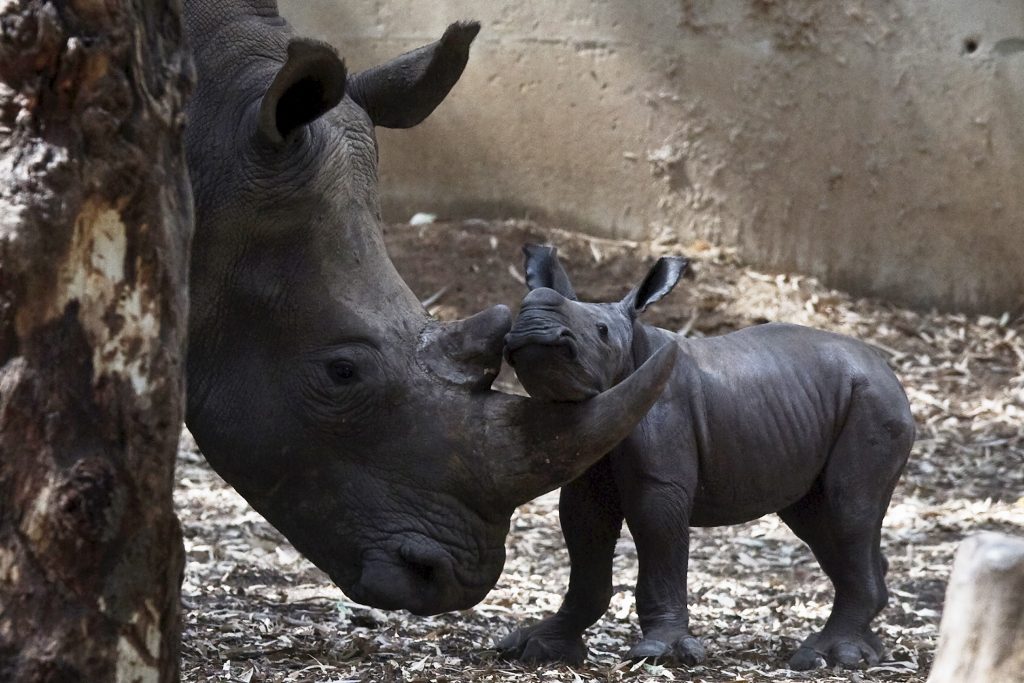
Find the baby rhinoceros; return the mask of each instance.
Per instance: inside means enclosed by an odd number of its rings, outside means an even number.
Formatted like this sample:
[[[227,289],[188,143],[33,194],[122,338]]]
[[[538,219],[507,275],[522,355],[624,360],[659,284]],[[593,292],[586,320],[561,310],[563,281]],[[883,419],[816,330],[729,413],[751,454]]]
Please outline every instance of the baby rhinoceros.
[[[914,440],[915,426],[903,387],[882,358],[870,346],[849,337],[790,324],[766,324],[711,338],[689,339],[637,321],[638,314],[671,291],[688,264],[684,258],[661,257],[638,287],[616,303],[580,303],[553,247],[525,246],[528,293],[506,341],[507,358],[530,395],[554,401],[580,401],[622,381],[664,344],[678,344],[680,355],[664,393],[625,441],[560,492],[560,518],[571,561],[570,585],[558,612],[531,626],[518,629],[498,644],[506,655],[528,661],[582,662],[587,653],[581,634],[605,612],[612,595],[612,559],[623,518],[632,532],[640,563],[636,602],[643,638],[627,653],[629,658],[654,657],[695,665],[705,658],[704,646],[689,633],[686,581],[690,527],[738,524],[775,512],[808,545],[835,588],[834,607],[822,631],[808,636],[788,662],[791,669],[806,670],[828,663],[854,667],[879,662],[883,646],[869,625],[887,602],[886,563],[880,548],[881,522]]]

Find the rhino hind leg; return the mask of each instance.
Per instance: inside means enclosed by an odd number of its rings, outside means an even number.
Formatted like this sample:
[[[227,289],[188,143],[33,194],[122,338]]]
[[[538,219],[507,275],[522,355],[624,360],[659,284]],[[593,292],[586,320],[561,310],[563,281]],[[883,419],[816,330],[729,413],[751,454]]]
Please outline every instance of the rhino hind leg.
[[[518,628],[499,642],[496,647],[504,657],[530,663],[558,662],[579,665],[586,659],[587,651],[582,635],[586,628],[598,620],[607,609],[612,595],[612,561],[623,518],[618,494],[609,463],[607,457],[593,466],[582,476],[562,487],[559,505],[559,515],[571,562],[570,586],[562,604],[556,613],[530,626]]]
[[[844,535],[830,538],[828,530],[820,520],[810,521],[811,513],[802,518],[791,509],[781,517],[811,548],[835,588],[833,609],[822,631],[809,635],[789,660],[789,668],[799,671],[834,665],[855,668],[877,664],[884,653],[883,644],[870,628],[870,624],[887,603],[888,597],[884,577],[885,561],[881,554],[878,531],[860,536]]]
[[[833,609],[822,631],[808,636],[788,662],[791,669],[804,670],[837,664],[851,669],[876,664],[884,654],[883,644],[869,627],[888,602],[885,576],[888,565],[880,549],[881,525],[894,488],[910,450],[914,431],[909,415],[891,416],[879,402],[854,407],[830,455],[825,469],[812,490],[802,499],[778,514],[810,548],[835,588]],[[905,429],[896,429],[896,423],[904,424]]]

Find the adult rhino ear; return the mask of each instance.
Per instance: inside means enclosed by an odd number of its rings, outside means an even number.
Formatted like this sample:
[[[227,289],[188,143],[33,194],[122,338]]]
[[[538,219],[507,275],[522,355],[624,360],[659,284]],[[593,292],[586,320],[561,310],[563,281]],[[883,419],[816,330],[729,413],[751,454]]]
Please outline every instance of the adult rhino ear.
[[[641,313],[650,305],[661,299],[673,289],[687,268],[689,263],[687,258],[675,256],[660,257],[640,285],[626,296],[623,301],[632,311],[634,315]]]
[[[346,84],[346,67],[334,48],[326,43],[306,38],[295,38],[288,45],[286,62],[277,73],[261,102],[258,124],[259,131],[266,139],[276,144],[282,143],[290,134],[312,122],[337,105],[344,96]]]
[[[422,122],[443,100],[460,77],[468,61],[470,45],[480,30],[480,23],[473,21],[450,24],[439,41],[402,55],[391,61],[354,75],[349,79],[348,91],[353,100],[367,112],[375,125],[390,128],[409,128]]]
[[[531,290],[544,287],[552,289],[568,299],[577,300],[577,296],[567,274],[558,258],[556,248],[548,245],[526,244],[523,248],[527,287]]]

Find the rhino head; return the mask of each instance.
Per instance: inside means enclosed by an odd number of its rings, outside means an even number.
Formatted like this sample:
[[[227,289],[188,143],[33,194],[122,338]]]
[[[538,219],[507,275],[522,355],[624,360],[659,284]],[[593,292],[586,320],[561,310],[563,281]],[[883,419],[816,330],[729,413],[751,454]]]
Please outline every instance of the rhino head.
[[[676,256],[660,257],[642,281],[620,301],[595,303],[579,301],[570,279],[552,246],[528,244],[523,249],[528,294],[522,300],[519,314],[506,338],[506,356],[525,389],[535,398],[551,401],[581,401],[600,394],[629,376],[635,370],[634,333],[640,314],[671,291],[688,267],[688,259]]]
[[[421,615],[468,607],[482,599],[498,578],[504,562],[504,539],[514,507],[575,477],[624,437],[658,396],[676,358],[662,353],[625,384],[581,404],[554,406],[491,391],[512,316],[502,305],[446,325],[430,317],[393,267],[383,244],[378,201],[376,126],[413,126],[434,110],[461,74],[477,24],[453,24],[438,42],[353,76],[329,45],[294,37],[267,0],[186,1],[185,12],[199,75],[186,142],[196,204],[196,231],[192,250],[187,422],[210,464],[301,551],[356,601],[383,608],[405,608]]]

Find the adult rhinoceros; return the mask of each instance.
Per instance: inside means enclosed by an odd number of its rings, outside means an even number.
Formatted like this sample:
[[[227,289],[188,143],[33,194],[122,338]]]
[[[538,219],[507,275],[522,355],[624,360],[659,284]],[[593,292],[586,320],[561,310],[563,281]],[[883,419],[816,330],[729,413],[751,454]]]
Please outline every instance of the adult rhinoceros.
[[[581,404],[552,405],[490,391],[512,316],[502,305],[449,325],[431,319],[395,270],[382,244],[377,187],[377,146],[373,126],[410,127],[434,110],[462,73],[477,24],[453,24],[438,42],[351,77],[332,47],[293,35],[271,0],[185,0],[184,8],[198,73],[186,142],[197,212],[191,275],[187,423],[212,466],[354,600],[384,608],[403,608],[422,614],[465,608],[480,600],[496,582],[504,562],[504,539],[514,507],[582,473],[627,434],[658,396],[675,358],[667,351],[620,386]]]

